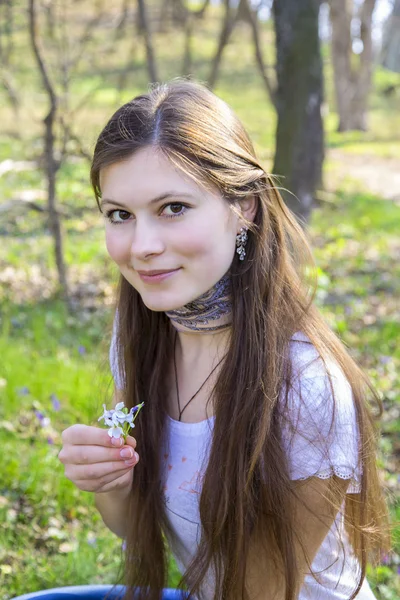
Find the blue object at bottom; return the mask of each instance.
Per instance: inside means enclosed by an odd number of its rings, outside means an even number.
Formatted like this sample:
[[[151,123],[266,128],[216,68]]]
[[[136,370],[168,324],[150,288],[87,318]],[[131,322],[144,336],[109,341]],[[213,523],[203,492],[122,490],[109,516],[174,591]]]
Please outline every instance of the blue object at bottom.
[[[72,586],[50,589],[27,594],[13,598],[12,600],[122,600],[125,591],[125,587],[121,585],[114,586],[96,585],[86,585],[82,586]],[[184,591],[175,589],[165,588],[163,591],[162,600],[184,600],[188,598],[188,593]],[[132,600],[135,600],[136,594],[134,593]]]

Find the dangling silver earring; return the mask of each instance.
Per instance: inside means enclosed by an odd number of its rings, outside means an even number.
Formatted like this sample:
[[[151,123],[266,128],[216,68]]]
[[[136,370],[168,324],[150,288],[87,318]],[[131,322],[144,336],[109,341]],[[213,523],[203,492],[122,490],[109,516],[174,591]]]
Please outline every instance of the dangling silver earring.
[[[245,250],[245,246],[247,242],[248,238],[248,237],[247,233],[248,229],[247,227],[242,227],[236,237],[236,240],[237,252],[239,255],[240,260],[244,260],[246,254]]]

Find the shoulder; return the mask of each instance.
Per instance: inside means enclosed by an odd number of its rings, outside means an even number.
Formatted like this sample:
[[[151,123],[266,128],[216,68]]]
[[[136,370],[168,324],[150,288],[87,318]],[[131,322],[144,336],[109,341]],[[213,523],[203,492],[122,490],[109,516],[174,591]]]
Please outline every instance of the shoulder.
[[[338,363],[331,354],[322,357],[308,336],[299,330],[291,338],[289,344],[289,360],[292,367],[294,378],[310,379],[317,377],[325,377],[329,376],[345,380],[345,376]]]
[[[305,479],[311,476],[326,478],[334,473],[340,477],[353,480],[349,491],[356,491],[360,480],[361,468],[358,463],[360,441],[355,403],[351,386],[342,369],[332,355],[322,357],[309,338],[298,331],[290,340],[289,355],[292,371],[289,388],[286,381],[280,394],[279,413],[281,419],[283,446],[288,456],[291,479]]]
[[[291,376],[288,390],[286,381],[280,394],[285,416],[301,415],[308,425],[318,423],[323,432],[327,430],[334,417],[338,425],[350,420],[353,422],[355,417],[355,408],[352,388],[341,367],[332,354],[322,357],[310,339],[303,332],[296,332],[292,337],[289,344],[288,358],[291,368]]]

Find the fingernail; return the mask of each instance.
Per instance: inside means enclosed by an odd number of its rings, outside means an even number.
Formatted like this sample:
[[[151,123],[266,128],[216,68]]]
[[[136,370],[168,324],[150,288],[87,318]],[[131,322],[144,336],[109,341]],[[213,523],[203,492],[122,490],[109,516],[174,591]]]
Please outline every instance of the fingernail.
[[[128,448],[125,448],[121,450],[120,453],[121,458],[132,458],[133,454],[133,453],[132,449]]]
[[[111,438],[111,442],[113,446],[120,447],[123,445],[123,440],[120,438]]]
[[[133,458],[129,458],[131,459],[125,461],[125,464],[128,466],[132,466],[136,464],[138,462],[139,458],[138,454],[135,451],[133,454]]]

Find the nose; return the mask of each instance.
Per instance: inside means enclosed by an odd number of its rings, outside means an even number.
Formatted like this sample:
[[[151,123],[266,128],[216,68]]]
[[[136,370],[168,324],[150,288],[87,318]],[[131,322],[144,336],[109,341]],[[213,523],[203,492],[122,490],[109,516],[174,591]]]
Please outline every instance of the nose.
[[[161,233],[157,227],[143,221],[141,223],[137,218],[135,225],[130,250],[131,258],[138,261],[143,260],[154,255],[162,254],[165,249],[165,244],[162,238]]]

